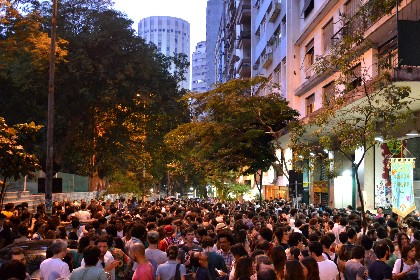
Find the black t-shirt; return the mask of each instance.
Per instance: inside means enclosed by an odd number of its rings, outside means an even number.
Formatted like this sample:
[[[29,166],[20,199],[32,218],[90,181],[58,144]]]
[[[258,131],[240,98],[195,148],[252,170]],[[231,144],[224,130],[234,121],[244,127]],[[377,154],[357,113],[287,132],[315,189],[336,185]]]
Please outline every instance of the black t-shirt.
[[[5,225],[4,224],[2,231],[0,231],[0,244],[4,241],[4,246],[6,246],[10,244],[12,244],[13,240],[12,239],[12,234],[10,228]],[[0,248],[1,250],[1,246]]]
[[[375,280],[392,279],[392,269],[385,263],[381,261],[377,260],[375,260],[375,261],[371,263],[368,270],[368,274],[370,279]]]

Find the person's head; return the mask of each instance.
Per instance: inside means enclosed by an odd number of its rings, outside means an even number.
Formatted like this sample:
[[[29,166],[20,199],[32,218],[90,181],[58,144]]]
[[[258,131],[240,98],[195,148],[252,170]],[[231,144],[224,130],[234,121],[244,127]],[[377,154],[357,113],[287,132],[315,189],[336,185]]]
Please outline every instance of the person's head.
[[[159,240],[159,233],[156,231],[149,231],[147,234],[147,239],[150,245],[151,244],[158,244]]]
[[[363,259],[365,255],[365,249],[364,247],[360,245],[357,245],[353,248],[352,253],[352,258],[355,259]]]
[[[376,253],[377,258],[381,259],[386,258],[384,259],[388,259],[391,253],[390,254],[390,249],[386,241],[380,241],[376,243],[375,244],[374,249],[375,255]]]
[[[285,280],[289,280],[304,279],[306,278],[302,264],[297,260],[288,260],[287,262],[286,260],[286,265]]]
[[[274,270],[272,269],[265,269],[257,272],[257,280],[276,280],[277,278],[277,276]]]
[[[332,241],[329,235],[325,234],[326,235],[321,236],[320,240],[319,240],[324,249],[329,249],[331,247]]]
[[[195,235],[195,231],[193,227],[188,227],[186,231],[186,241],[192,243],[194,241]]]
[[[166,225],[163,230],[164,233],[166,237],[168,237],[172,236],[174,232],[174,228],[170,225]]]
[[[259,241],[261,241],[265,240],[269,242],[271,242],[273,237],[273,231],[266,227],[262,227],[259,231]]]
[[[239,258],[237,262],[236,263],[235,272],[235,276],[234,274],[235,279],[249,279],[253,273],[252,259],[248,257],[244,256],[244,257]]]
[[[100,258],[101,257],[102,259],[108,250],[108,238],[105,236],[101,236],[96,240],[96,244],[99,248],[101,252]]]
[[[412,244],[408,244],[408,245],[403,247],[401,251],[401,258],[403,258],[405,260],[410,259],[414,259],[416,255],[416,249],[414,245]]]
[[[344,232],[339,233],[339,239],[340,243],[344,244],[345,243],[348,241],[348,237],[347,232],[346,232],[342,231]]]
[[[409,243],[410,245],[410,239],[409,239],[407,234],[405,232],[401,232],[399,233],[398,233],[397,237],[398,249],[399,247],[401,251],[402,249],[402,248],[408,245]]]
[[[175,260],[177,258],[178,254],[178,247],[175,245],[170,245],[167,249],[166,251],[168,259],[173,260]]]
[[[67,253],[67,242],[61,239],[55,239],[51,245],[50,248],[50,250],[54,257],[55,256],[59,256],[61,260]]]
[[[88,245],[84,250],[83,255],[84,261],[86,266],[95,266],[97,263],[101,254],[101,251],[98,246],[94,245]]]
[[[233,238],[232,234],[231,234],[227,232],[220,232],[217,238],[220,248],[221,249],[226,252],[229,251],[231,246],[233,242]]]
[[[78,244],[78,248],[77,248],[79,253],[83,253],[84,249],[88,246],[90,245],[90,237],[88,236],[83,236],[79,239]]]
[[[277,246],[273,248],[272,257],[273,264],[276,272],[281,274],[281,276],[283,276],[286,259],[286,254],[284,248],[281,246]]]
[[[322,256],[323,250],[323,248],[320,242],[316,241],[314,241],[309,243],[309,249],[310,255],[314,257],[318,257]]]
[[[135,243],[131,245],[129,251],[130,258],[133,260],[137,260],[145,258],[145,248],[143,244],[141,243]]]
[[[242,243],[238,243],[231,246],[230,250],[236,261],[237,260],[243,256],[248,256],[248,252],[246,250],[243,244]]]
[[[295,248],[291,248],[290,251],[290,255],[291,259],[299,260],[299,257],[301,253],[301,250],[297,247],[293,247]]]
[[[373,240],[367,235],[363,235],[361,239],[361,245],[365,248],[363,249],[368,250],[372,249],[373,245]]]
[[[290,247],[299,246],[297,245],[302,244],[302,234],[298,232],[294,232],[290,234],[288,243]]]
[[[273,269],[274,271],[274,267],[273,263],[269,257],[265,255],[258,255],[255,259],[255,269],[257,272],[261,270],[268,269]]]
[[[204,236],[201,241],[201,245],[203,249],[210,248],[212,248],[214,246],[214,242],[212,238],[209,236]]]
[[[312,279],[320,279],[319,276],[319,267],[317,262],[314,258],[310,257],[306,257],[301,260],[302,265],[307,269],[308,277],[309,280],[309,275],[313,276],[315,276],[310,278]]]
[[[2,277],[2,279],[7,279],[11,280],[14,279],[21,280],[25,280],[26,278],[26,267],[22,262],[15,260],[11,260],[7,262],[3,264],[3,265],[0,269],[0,274]]]
[[[208,257],[206,253],[202,252],[196,252],[196,257],[198,260],[200,267],[208,267]]]
[[[118,231],[122,231],[124,226],[124,222],[122,218],[120,218],[120,217],[116,219],[115,222],[115,226],[116,226]]]
[[[25,256],[24,251],[21,247],[13,247],[11,253],[12,253],[12,257],[11,260],[15,260],[21,262],[26,265],[26,260]]]

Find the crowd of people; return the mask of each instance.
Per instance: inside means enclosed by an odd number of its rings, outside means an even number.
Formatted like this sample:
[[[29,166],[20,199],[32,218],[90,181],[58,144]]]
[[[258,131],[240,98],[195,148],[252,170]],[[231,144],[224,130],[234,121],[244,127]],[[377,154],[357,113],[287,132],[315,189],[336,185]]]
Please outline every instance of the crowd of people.
[[[403,219],[392,213],[386,214],[379,207],[376,215],[366,212],[364,224],[359,209],[339,209],[301,205],[299,209],[293,208],[291,203],[278,199],[261,202],[225,202],[212,199],[201,200],[197,199],[184,200],[168,199],[141,203],[134,199],[128,200],[120,199],[114,202],[93,199],[89,201],[54,202],[52,215],[46,215],[44,205],[39,205],[35,213],[31,213],[25,203],[16,206],[12,203],[6,204],[0,215],[0,248],[11,245],[11,260],[3,264],[0,270],[0,279],[76,279],[87,280],[104,279],[120,280],[124,279],[147,280],[302,280],[420,279],[420,221],[414,212]],[[25,251],[18,245],[25,241],[51,239],[51,244],[46,250],[46,258],[31,276],[26,272]],[[77,248],[68,248],[71,241]]]

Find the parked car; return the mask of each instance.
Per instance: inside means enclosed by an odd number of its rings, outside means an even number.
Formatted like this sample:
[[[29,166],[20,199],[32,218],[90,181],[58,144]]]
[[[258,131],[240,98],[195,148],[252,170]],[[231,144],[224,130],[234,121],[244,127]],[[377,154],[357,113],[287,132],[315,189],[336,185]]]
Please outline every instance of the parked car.
[[[9,245],[0,250],[0,267],[7,261],[11,260],[11,252],[13,247],[20,247],[24,250],[25,254],[27,271],[30,275],[34,272],[38,270],[42,261],[46,259],[46,253],[47,249],[52,243],[54,239],[45,239],[43,240],[32,240],[18,243]],[[77,248],[77,241],[68,240],[68,248]]]

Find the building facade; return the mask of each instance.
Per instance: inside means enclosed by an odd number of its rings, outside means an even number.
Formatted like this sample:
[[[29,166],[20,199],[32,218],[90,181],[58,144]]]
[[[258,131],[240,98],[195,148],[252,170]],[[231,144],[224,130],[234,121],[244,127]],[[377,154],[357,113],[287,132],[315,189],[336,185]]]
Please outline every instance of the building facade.
[[[223,7],[223,1],[217,0],[207,0],[206,17],[206,50],[207,68],[206,81],[207,87],[206,91],[210,90],[212,85],[216,83],[216,54],[215,54],[217,38],[222,15]]]
[[[364,35],[372,44],[360,53],[360,64],[354,66],[353,72],[363,74],[373,81],[380,72],[379,62],[384,60],[389,61],[393,68],[391,80],[397,85],[405,85],[411,88],[411,108],[416,116],[415,120],[400,131],[394,131],[395,136],[406,149],[407,156],[419,157],[420,138],[418,133],[407,133],[413,130],[420,131],[420,104],[418,96],[420,96],[420,53],[414,49],[420,46],[420,42],[416,38],[420,27],[417,23],[420,19],[420,0],[404,0],[396,7],[384,12],[386,1],[374,0],[367,1],[355,0],[251,0],[250,4],[251,13],[250,22],[250,60],[252,77],[260,75],[279,85],[280,94],[289,101],[289,105],[300,113],[302,118],[311,119],[323,105],[323,96],[330,91],[334,81],[337,77],[336,72],[324,73],[317,73],[313,66],[317,58],[328,56],[335,45],[345,32],[353,32],[355,27],[353,20],[363,4],[376,2],[369,20],[357,23],[363,27]],[[322,166],[315,166],[303,174],[302,185],[308,195],[307,202],[327,204],[336,207],[356,206],[360,204],[355,189],[355,174],[350,161],[345,159],[336,151],[328,151],[327,155],[340,164],[339,176],[334,179],[328,179]],[[390,149],[387,145],[378,143],[374,148],[367,151],[359,170],[366,209],[373,209],[384,204],[389,198],[383,196],[388,192],[389,183],[386,159]],[[247,1],[237,1],[226,0],[219,29],[218,42],[215,48],[220,57],[216,72],[221,82],[240,77],[235,68],[241,57],[237,47],[234,52],[237,57],[232,56],[231,39],[233,35],[236,39],[243,28],[239,15],[240,7]],[[280,197],[280,193],[273,190],[283,190],[289,183],[287,177],[276,174],[277,179],[273,187],[271,178],[267,180],[265,193],[270,197]],[[420,202],[420,170],[418,163],[413,171],[414,183],[414,195],[416,202]],[[292,152],[287,148],[288,135],[279,138],[285,157],[290,160]],[[357,161],[365,151],[355,150],[352,156]],[[259,89],[255,94],[265,94],[265,89]],[[327,185],[316,185],[320,181],[326,181]],[[271,171],[264,176],[273,177]],[[357,79],[348,82],[357,84]]]
[[[192,55],[192,81],[191,90],[194,92],[203,92],[207,91],[208,87],[207,82],[206,84],[207,70],[208,65],[207,63],[206,42],[202,41],[197,44],[195,50]]]
[[[176,54],[182,53],[186,55],[189,63],[190,63],[190,24],[186,21],[180,18],[165,16],[151,16],[153,17],[148,17],[141,20],[138,25],[138,35],[143,38],[146,42],[150,42],[156,45],[159,51],[166,56],[172,56]],[[187,89],[190,89],[190,69],[188,68],[186,75],[186,81],[181,82],[180,87]],[[174,73],[175,67],[173,64],[169,72]]]

